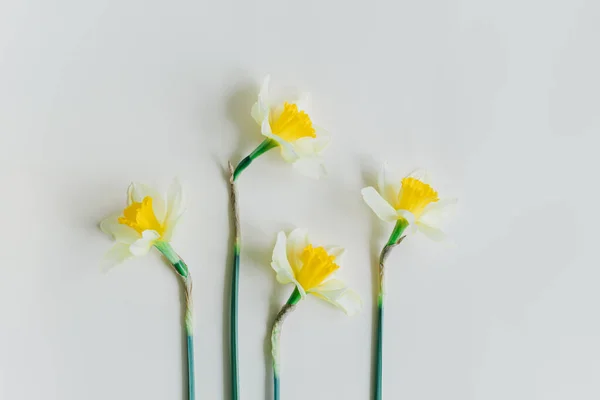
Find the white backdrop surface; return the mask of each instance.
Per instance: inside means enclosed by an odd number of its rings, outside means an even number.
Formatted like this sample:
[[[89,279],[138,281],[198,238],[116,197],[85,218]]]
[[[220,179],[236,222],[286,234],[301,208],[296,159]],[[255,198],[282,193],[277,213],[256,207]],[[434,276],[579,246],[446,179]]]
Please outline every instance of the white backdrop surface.
[[[3,1],[0,5],[0,163],[2,239],[0,243],[0,398],[10,400],[180,399],[183,395],[184,344],[181,323],[180,290],[174,274],[156,254],[123,264],[104,274],[98,265],[111,243],[97,228],[98,220],[124,206],[126,186],[133,180],[166,187],[174,175],[183,179],[190,206],[173,242],[195,276],[197,386],[199,399],[228,399],[227,293],[230,264],[228,187],[223,175],[228,158],[237,161],[260,143],[260,133],[248,114],[264,75],[271,73],[273,87],[312,92],[315,119],[333,134],[333,143],[326,155],[328,178],[316,181],[298,175],[273,152],[257,160],[239,179],[243,240],[240,317],[240,367],[242,400],[270,398],[271,382],[266,339],[270,323],[292,289],[276,284],[268,261],[277,230],[306,227],[321,244],[340,244],[349,250],[343,277],[364,297],[364,311],[353,319],[314,298],[303,302],[286,323],[282,339],[282,399],[369,399],[376,256],[391,227],[378,222],[359,194],[383,160],[402,172],[421,166],[429,169],[442,195],[459,197],[459,211],[449,229],[455,246],[441,246],[421,236],[412,237],[390,256],[385,344],[384,398],[417,400],[600,399],[598,209],[600,56],[598,52],[600,4],[595,0],[279,1]]]

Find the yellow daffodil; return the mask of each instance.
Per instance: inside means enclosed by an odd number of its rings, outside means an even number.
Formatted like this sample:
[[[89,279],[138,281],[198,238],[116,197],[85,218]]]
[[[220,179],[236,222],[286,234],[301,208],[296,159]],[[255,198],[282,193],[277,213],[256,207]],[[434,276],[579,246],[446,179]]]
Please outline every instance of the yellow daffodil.
[[[439,226],[456,203],[456,199],[440,199],[437,192],[430,184],[427,174],[422,171],[416,171],[400,180],[392,178],[384,165],[378,181],[379,191],[372,187],[365,187],[361,192],[364,200],[380,219],[390,222],[405,220],[408,225],[408,232],[419,230],[432,240],[440,241],[446,237]]]
[[[251,115],[261,127],[261,133],[280,147],[282,157],[286,161],[293,164],[302,174],[316,178],[320,177],[325,172],[319,155],[326,149],[330,142],[330,138],[326,132],[314,124],[307,111],[308,103],[308,95],[297,101],[287,101],[282,104],[272,104],[268,95],[270,77],[267,76],[264,81],[257,100],[251,111]]]
[[[154,246],[169,242],[178,221],[184,210],[182,190],[179,182],[175,179],[168,190],[166,201],[155,189],[143,184],[133,183],[129,186],[127,194],[127,205],[122,212],[112,215],[101,222],[100,226],[103,232],[113,237],[117,243],[113,247],[107,255],[107,259],[113,263],[117,263],[134,256],[144,255]]]
[[[294,283],[303,299],[307,294],[311,294],[328,302],[340,308],[350,316],[359,311],[363,304],[357,293],[347,287],[345,283],[335,277],[335,273],[340,267],[344,250],[340,247],[331,247],[327,248],[311,244],[306,231],[301,229],[296,229],[287,236],[284,232],[279,232],[273,253],[271,266],[275,270],[278,282],[282,284]]]
[[[153,246],[159,251],[170,264],[183,282],[185,291],[185,325],[187,349],[187,380],[188,384],[187,399],[193,400],[195,396],[195,376],[193,318],[194,314],[193,309],[192,277],[188,266],[172,247],[170,242],[173,231],[184,210],[182,190],[180,183],[175,179],[170,186],[165,200],[155,189],[143,184],[133,183],[129,186],[127,194],[127,206],[119,213],[107,218],[100,223],[101,230],[114,238],[117,242],[105,257],[109,263],[115,264],[135,256],[146,255]]]

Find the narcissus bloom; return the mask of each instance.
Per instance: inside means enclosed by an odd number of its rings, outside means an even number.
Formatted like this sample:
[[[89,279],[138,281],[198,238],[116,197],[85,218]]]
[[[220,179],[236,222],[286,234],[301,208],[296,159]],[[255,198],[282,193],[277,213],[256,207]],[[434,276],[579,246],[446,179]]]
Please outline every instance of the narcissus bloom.
[[[440,241],[446,237],[439,227],[446,215],[456,203],[456,199],[440,199],[437,192],[430,184],[427,174],[422,171],[414,172],[402,179],[393,179],[384,167],[380,174],[378,183],[379,191],[372,187],[365,187],[361,192],[364,200],[380,219],[390,222],[405,220],[408,224],[408,232],[418,230],[433,240]]]
[[[152,247],[170,241],[175,227],[184,210],[182,190],[180,183],[175,179],[170,186],[165,200],[155,189],[143,184],[133,183],[129,186],[127,194],[127,205],[122,212],[112,215],[101,222],[100,226],[102,231],[113,237],[117,243],[113,247],[107,254],[107,259],[113,263],[121,262],[133,256],[145,255]]]
[[[359,311],[363,304],[357,293],[347,287],[345,283],[335,277],[335,273],[340,267],[344,250],[340,247],[331,247],[327,248],[311,244],[306,231],[301,229],[296,229],[287,236],[284,232],[279,232],[273,253],[271,266],[275,271],[277,280],[282,284],[294,283],[303,299],[308,293],[327,301],[340,308],[350,316]]]
[[[127,194],[127,205],[122,211],[102,221],[99,226],[103,231],[114,238],[117,242],[105,257],[112,265],[132,257],[146,254],[154,246],[171,265],[183,282],[185,290],[185,325],[187,349],[187,373],[188,391],[187,398],[191,400],[195,399],[194,346],[193,323],[193,307],[192,278],[188,266],[172,247],[170,243],[174,228],[184,211],[182,191],[180,183],[175,179],[168,190],[166,200],[154,189],[146,185],[133,183],[129,186]]]
[[[302,174],[317,178],[323,174],[324,170],[320,156],[330,143],[330,138],[324,130],[314,125],[312,120],[307,111],[308,103],[308,95],[297,101],[286,101],[281,104],[273,104],[270,100],[268,94],[270,78],[268,75],[264,81],[257,100],[251,111],[251,115],[261,127],[261,133],[280,147],[282,157],[286,161],[293,164]]]

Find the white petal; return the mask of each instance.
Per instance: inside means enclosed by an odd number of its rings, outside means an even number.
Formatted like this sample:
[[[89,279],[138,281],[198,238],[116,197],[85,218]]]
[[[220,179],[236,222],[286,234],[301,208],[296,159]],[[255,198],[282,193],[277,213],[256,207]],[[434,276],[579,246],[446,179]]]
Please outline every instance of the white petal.
[[[355,315],[362,307],[362,301],[357,293],[347,287],[341,280],[331,279],[316,287],[311,289],[310,293],[333,304],[341,309],[349,315]]]
[[[302,93],[301,93],[295,103],[298,108],[298,111],[304,111],[305,113],[310,115],[310,107],[312,102],[310,93],[306,92]]]
[[[176,177],[172,182],[168,190],[167,197],[167,212],[168,218],[172,218],[177,219],[185,210],[183,190],[180,182]]]
[[[386,163],[384,163],[378,177],[378,188],[383,198],[391,204],[395,204],[397,203],[401,185],[401,179],[390,172]]]
[[[455,198],[448,199],[443,199],[436,202],[428,204],[423,211],[418,221],[428,225],[438,227],[450,218],[454,213],[456,209],[457,199]]]
[[[270,79],[271,79],[270,75],[266,75],[261,86],[261,88],[259,92],[258,101],[261,106],[263,110],[268,110],[269,106],[269,102],[268,99],[269,93]]]
[[[269,111],[271,120],[275,121],[279,119],[285,108],[284,103],[280,103],[274,106],[272,105]]]
[[[282,284],[286,284],[296,282],[294,272],[289,262],[286,248],[287,246],[287,239],[284,232],[279,232],[273,252],[271,265],[276,274],[277,281]]]
[[[342,309],[347,315],[352,316],[358,313],[362,308],[363,303],[361,298],[359,294],[353,290],[349,289],[343,293],[343,295],[336,300],[336,305]]]
[[[147,185],[138,183],[131,183],[128,189],[128,203],[129,205],[133,202],[141,203],[145,197],[152,197],[152,205],[154,213],[158,221],[163,221],[165,217],[166,213],[166,209],[164,200],[162,196],[158,191],[151,187]]]
[[[268,93],[269,87],[270,77],[268,74],[264,79],[258,97],[257,102],[253,106],[251,111],[251,115],[259,125],[266,119],[268,120],[270,107],[268,99]]]
[[[129,250],[133,255],[138,256],[147,254],[154,244],[156,240],[157,240],[161,237],[156,231],[152,230],[146,230],[142,232],[142,237],[133,243],[129,246]]]
[[[342,281],[338,279],[329,279],[327,280],[311,290],[310,293],[316,292],[317,293],[329,293],[328,297],[333,298],[339,297],[342,293],[344,291],[348,289],[346,284]]]
[[[293,163],[293,167],[302,175],[309,177],[313,179],[319,179],[325,176],[327,172],[320,158],[315,157],[313,158],[301,158]]]
[[[397,216],[396,211],[373,187],[366,187],[361,190],[362,195],[364,200],[367,204],[375,213],[379,218],[385,221],[391,222],[397,220]]]
[[[309,114],[311,102],[311,97],[310,93],[306,92],[300,95],[298,99],[295,103],[299,111],[303,111],[307,114]]]
[[[125,243],[116,243],[105,255],[103,261],[102,266],[105,270],[120,263],[134,256],[129,252],[129,245]]]
[[[287,257],[293,270],[296,274],[301,270],[302,264],[300,260],[300,257],[303,251],[310,243],[308,235],[306,230],[304,229],[297,228],[290,233],[287,239],[287,245],[286,247]]]
[[[288,163],[292,163],[296,162],[299,158],[295,152],[294,152],[293,148],[289,143],[285,142],[283,142],[280,138],[280,153],[283,159]]]
[[[269,118],[265,117],[260,123],[261,127],[261,133],[266,136],[273,139],[280,138],[272,133]]]
[[[179,218],[175,219],[170,219],[168,223],[165,227],[162,240],[167,241],[171,241],[171,240],[176,229],[178,223],[181,218],[181,215]]]
[[[173,222],[178,220],[185,211],[185,204],[183,194],[183,190],[180,183],[178,179],[174,179],[169,188],[167,195],[167,214],[165,218],[165,224],[168,226]]]
[[[420,168],[419,168],[412,171],[405,177],[409,178],[408,177],[414,178],[426,184],[431,184],[430,174],[429,174],[427,170]]]
[[[320,134],[318,130],[317,133],[317,138],[313,139],[313,144],[315,151],[315,153],[319,155],[329,147],[332,141],[331,136],[328,134]]]
[[[315,138],[306,137],[295,140],[292,144],[296,153],[301,157],[313,157],[318,155],[315,150],[313,143],[315,140]]]
[[[430,239],[434,241],[439,242],[446,240],[446,234],[440,229],[423,223],[419,221],[415,224],[420,232],[421,232]]]
[[[284,160],[289,163],[295,163],[299,158],[299,156],[294,149],[293,145],[274,134],[272,138],[278,142],[280,146],[281,155]]]
[[[328,147],[331,142],[331,136],[324,136],[315,138],[309,137],[305,137],[298,139],[292,143],[294,149],[299,156],[300,157],[314,157],[318,156]]]
[[[303,175],[316,179],[318,179],[326,175],[326,170],[321,159],[320,154],[328,145],[330,142],[330,138],[326,136],[321,138],[311,138],[307,137],[299,139],[290,144],[293,146],[294,152],[298,155],[299,159],[293,163],[295,169]]]
[[[334,260],[337,265],[341,267],[343,263],[344,256],[346,252],[346,251],[343,247],[337,246],[331,246],[326,249],[328,254],[334,256],[336,260]]]
[[[251,109],[251,115],[253,119],[257,122],[257,124],[261,125],[262,121],[265,119],[265,115],[261,112],[260,107],[258,102],[254,103]]]
[[[326,129],[319,125],[314,124],[314,121],[313,123],[313,127],[315,130],[315,134],[317,138],[323,138],[328,137],[326,138],[331,138],[331,133]]]
[[[100,226],[101,230],[105,233],[111,236],[118,242],[123,243],[130,244],[140,238],[140,236],[138,232],[126,225],[119,223],[118,220],[121,214],[115,214],[101,221]]]

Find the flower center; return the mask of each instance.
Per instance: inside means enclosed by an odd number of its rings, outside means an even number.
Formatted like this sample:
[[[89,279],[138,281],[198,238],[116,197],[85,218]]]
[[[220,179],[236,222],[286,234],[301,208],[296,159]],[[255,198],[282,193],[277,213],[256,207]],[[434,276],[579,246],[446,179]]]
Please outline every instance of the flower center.
[[[164,226],[159,223],[154,213],[152,205],[152,198],[148,196],[143,199],[141,203],[137,202],[134,202],[123,210],[123,216],[118,219],[119,223],[129,226],[141,234],[144,230],[155,230],[161,237],[164,233]]]
[[[274,117],[271,113],[270,123],[272,132],[286,141],[291,142],[304,137],[316,138],[316,131],[312,125],[312,122],[309,116],[303,111],[299,111],[296,104],[290,104],[286,102],[282,112],[278,117]]]
[[[302,262],[302,267],[298,273],[296,279],[306,292],[322,283],[325,279],[338,269],[340,267],[334,262],[335,257],[328,254],[326,250],[322,247],[318,247],[314,248],[310,243],[303,251],[300,257],[300,261]]]
[[[431,203],[439,200],[437,192],[429,185],[415,178],[410,177],[402,179],[402,186],[398,198],[398,203],[396,208],[409,211],[417,218],[420,216],[426,206]]]

